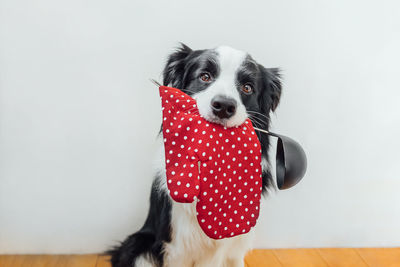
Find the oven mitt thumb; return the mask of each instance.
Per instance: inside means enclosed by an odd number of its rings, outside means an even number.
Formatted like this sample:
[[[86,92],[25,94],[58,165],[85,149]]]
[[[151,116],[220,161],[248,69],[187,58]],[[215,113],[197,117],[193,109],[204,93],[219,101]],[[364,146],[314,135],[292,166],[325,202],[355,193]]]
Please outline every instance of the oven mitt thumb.
[[[194,140],[192,136],[195,133],[191,131],[195,115],[192,111],[198,109],[194,99],[183,93],[179,90],[174,88],[160,87],[160,95],[162,103],[163,120],[162,127],[164,142],[166,165],[167,184],[171,198],[177,202],[190,203],[194,201],[198,196],[200,191],[199,162],[197,154],[198,150],[197,146],[193,143]]]

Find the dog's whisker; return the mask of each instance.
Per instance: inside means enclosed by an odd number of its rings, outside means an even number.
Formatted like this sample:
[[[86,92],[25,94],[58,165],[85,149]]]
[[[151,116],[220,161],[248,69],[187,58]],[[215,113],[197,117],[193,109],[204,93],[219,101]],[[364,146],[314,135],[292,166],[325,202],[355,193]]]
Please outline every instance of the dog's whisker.
[[[268,121],[269,119],[269,117],[265,115],[255,111],[251,110],[247,110],[248,113],[251,113],[259,115],[265,117]]]
[[[255,116],[249,115],[249,118],[253,119],[258,122],[258,123],[262,125],[266,125],[268,123],[266,122],[260,118],[259,118]]]
[[[269,122],[259,117],[255,116],[254,115],[253,113],[252,117],[257,119],[257,120],[263,124],[267,125],[268,123]]]
[[[262,127],[258,122],[257,122],[250,119],[255,127],[263,128]]]

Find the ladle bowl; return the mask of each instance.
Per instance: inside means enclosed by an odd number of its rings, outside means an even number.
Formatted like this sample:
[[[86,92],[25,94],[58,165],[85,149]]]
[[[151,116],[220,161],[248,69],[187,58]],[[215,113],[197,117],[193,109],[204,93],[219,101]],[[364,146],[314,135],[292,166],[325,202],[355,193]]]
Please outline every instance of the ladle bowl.
[[[306,172],[307,166],[307,158],[305,153],[303,149],[299,143],[292,139],[286,136],[266,131],[262,129],[254,128],[257,130],[278,138],[276,154],[276,173],[277,185],[280,190],[285,189],[292,187],[298,183],[304,176]]]

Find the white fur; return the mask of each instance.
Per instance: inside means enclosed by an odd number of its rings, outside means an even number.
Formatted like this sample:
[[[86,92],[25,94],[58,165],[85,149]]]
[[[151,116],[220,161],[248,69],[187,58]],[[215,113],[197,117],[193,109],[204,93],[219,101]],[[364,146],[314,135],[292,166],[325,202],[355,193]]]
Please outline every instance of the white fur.
[[[241,125],[247,118],[246,109],[241,100],[240,95],[236,88],[236,74],[248,54],[241,51],[225,46],[220,47],[216,48],[220,69],[220,73],[217,79],[205,90],[193,95],[193,98],[196,99],[198,108],[201,115],[206,119],[211,121],[215,121],[215,117],[211,109],[211,101],[215,96],[220,95],[232,98],[236,101],[237,105],[236,112],[231,118],[227,119],[224,123],[226,127],[231,127]]]
[[[135,267],[155,267],[155,264],[149,260],[144,256],[142,255],[138,257],[135,262]]]

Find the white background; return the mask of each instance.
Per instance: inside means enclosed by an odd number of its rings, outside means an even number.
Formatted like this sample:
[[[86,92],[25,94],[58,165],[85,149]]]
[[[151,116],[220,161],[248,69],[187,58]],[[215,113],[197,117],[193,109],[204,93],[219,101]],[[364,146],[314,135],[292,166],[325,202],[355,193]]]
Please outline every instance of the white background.
[[[145,220],[152,177],[151,162],[155,149],[155,139],[160,123],[160,109],[157,88],[148,82],[149,77],[161,80],[160,74],[167,56],[181,41],[196,49],[209,48],[224,44],[247,51],[258,61],[268,67],[281,67],[284,75],[284,91],[281,104],[273,118],[273,128],[296,139],[304,146],[309,158],[309,169],[303,181],[292,189],[274,193],[264,200],[255,247],[400,246],[400,140],[400,30],[399,1],[342,0],[338,1],[208,1],[83,1],[79,0],[61,1],[44,0],[30,1],[0,0],[0,253],[76,253],[99,252],[138,229]]]

